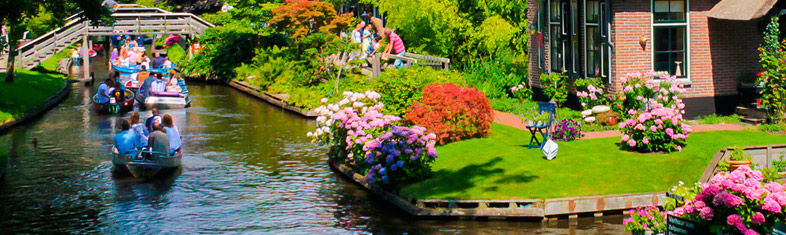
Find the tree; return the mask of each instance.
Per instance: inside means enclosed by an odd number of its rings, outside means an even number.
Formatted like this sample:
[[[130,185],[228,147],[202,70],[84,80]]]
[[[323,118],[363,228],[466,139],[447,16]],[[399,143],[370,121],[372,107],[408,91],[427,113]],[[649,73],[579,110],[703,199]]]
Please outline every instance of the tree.
[[[350,13],[339,16],[331,3],[315,0],[287,0],[284,4],[274,9],[273,12],[274,16],[267,23],[275,27],[280,31],[288,33],[292,38],[299,39],[321,31],[329,31],[335,33],[347,30],[355,20]]]
[[[100,0],[0,0],[0,17],[0,23],[7,26],[7,30],[9,38],[9,44],[8,69],[5,79],[6,82],[13,82],[15,61],[19,41],[24,33],[28,28],[25,22],[28,18],[36,16],[40,10],[44,9],[52,13],[54,17],[51,23],[61,25],[68,15],[74,13],[79,10],[82,10],[85,17],[94,22],[98,22],[102,19],[107,20],[110,13],[109,9],[102,7]]]

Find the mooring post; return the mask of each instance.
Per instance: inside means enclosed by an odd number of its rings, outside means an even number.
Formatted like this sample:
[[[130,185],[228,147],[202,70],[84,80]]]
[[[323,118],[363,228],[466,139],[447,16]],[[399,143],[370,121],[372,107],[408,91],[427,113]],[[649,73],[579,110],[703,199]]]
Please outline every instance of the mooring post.
[[[83,65],[83,69],[82,67],[84,78],[85,82],[86,81],[90,79],[90,68],[88,48],[88,24],[89,24],[86,20],[84,23],[82,39],[83,43],[82,42],[81,54]]]

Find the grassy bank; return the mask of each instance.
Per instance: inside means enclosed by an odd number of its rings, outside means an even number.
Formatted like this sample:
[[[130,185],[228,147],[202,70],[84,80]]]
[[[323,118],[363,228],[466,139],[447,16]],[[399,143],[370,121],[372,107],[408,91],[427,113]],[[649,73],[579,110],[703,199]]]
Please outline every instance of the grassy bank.
[[[77,47],[74,45],[72,45],[62,51],[57,53],[48,59],[44,61],[39,64],[39,67],[48,72],[58,73],[59,71],[59,64],[60,60],[67,58],[71,57],[70,56],[71,51]]]
[[[619,137],[592,139],[569,142],[559,142],[560,147],[558,157],[551,161],[544,160],[538,149],[527,149],[530,133],[498,124],[494,124],[488,137],[458,142],[438,147],[439,156],[434,165],[434,176],[406,187],[402,191],[403,195],[413,195],[422,199],[527,199],[665,191],[680,181],[693,182],[699,179],[709,161],[717,151],[724,147],[737,145],[744,146],[782,143],[786,142],[786,136],[754,131],[722,131],[693,133],[688,140],[688,145],[683,152],[664,154],[643,154],[621,151],[617,145]]]
[[[29,111],[39,107],[44,101],[59,91],[63,86],[65,82],[63,75],[48,73],[44,73],[26,70],[17,70],[17,75],[13,83],[7,83],[0,81],[0,123],[6,123],[23,116]],[[6,73],[0,73],[0,78],[4,78]]]

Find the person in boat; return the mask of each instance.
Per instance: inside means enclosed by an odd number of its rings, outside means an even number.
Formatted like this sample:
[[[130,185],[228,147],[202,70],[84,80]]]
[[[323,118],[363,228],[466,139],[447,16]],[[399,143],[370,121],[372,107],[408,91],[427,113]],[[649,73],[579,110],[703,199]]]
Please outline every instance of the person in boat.
[[[169,60],[168,56],[164,58],[166,59],[165,60],[162,66],[162,68],[164,68],[168,69],[173,68],[173,63]]]
[[[150,134],[148,140],[147,146],[150,147],[153,152],[165,154],[169,152],[170,147],[169,138],[166,133],[166,131],[163,127],[161,123],[154,123],[152,126],[153,130]]]
[[[166,85],[166,91],[169,92],[178,92],[178,93],[182,92],[182,88],[178,83],[179,78],[175,75],[177,74],[175,70],[169,70],[169,76],[170,78]]]
[[[144,81],[140,87],[139,92],[141,96],[141,98],[145,98],[149,96],[151,91],[152,85],[157,79],[156,77],[159,76],[153,72],[152,76],[148,76]]]
[[[120,119],[120,128],[122,131],[114,136],[113,140],[115,153],[127,155],[136,155],[137,150],[140,146],[137,143],[135,134],[129,131],[130,125],[128,121],[124,119]]]
[[[136,79],[139,83],[143,83],[147,80],[146,79],[150,77],[150,73],[151,72],[147,71],[147,66],[143,65],[142,65],[139,72],[136,75]]]
[[[159,52],[154,53],[154,57],[151,63],[152,67],[153,68],[157,69],[162,67],[166,59],[165,58],[161,56]]]
[[[167,82],[161,79],[161,75],[160,75],[156,73],[155,75],[156,79],[152,81],[152,82],[150,85],[150,92],[166,92],[167,86]]]
[[[110,94],[109,89],[112,84],[111,85],[112,81],[111,79],[106,79],[104,82],[99,85],[97,93],[98,93],[97,98],[97,102],[100,104],[104,104],[109,102],[110,98]]]
[[[154,107],[151,111],[152,115],[152,116],[148,118],[145,122],[145,125],[150,133],[154,131],[153,125],[157,123],[161,123],[162,121],[162,117],[161,119],[160,113],[158,109]]]
[[[145,66],[143,67],[149,68],[150,66],[150,58],[146,55],[144,53],[140,54],[142,55],[140,59],[140,66]]]
[[[112,78],[114,85],[115,91],[117,91],[113,93],[118,101],[120,101],[124,100],[125,96],[126,88],[125,86],[120,79],[120,72],[115,70],[113,74],[112,72]]]
[[[179,132],[179,131],[173,122],[173,118],[170,114],[165,114],[162,119],[162,124],[166,134],[168,137],[170,146],[168,154],[173,155],[176,153],[181,151],[182,145],[182,137]]]
[[[147,146],[148,138],[149,134],[150,134],[147,128],[144,124],[140,123],[140,116],[138,112],[133,112],[130,117],[129,120],[131,126],[131,130],[132,130],[135,136],[136,142],[138,147],[145,147]]]

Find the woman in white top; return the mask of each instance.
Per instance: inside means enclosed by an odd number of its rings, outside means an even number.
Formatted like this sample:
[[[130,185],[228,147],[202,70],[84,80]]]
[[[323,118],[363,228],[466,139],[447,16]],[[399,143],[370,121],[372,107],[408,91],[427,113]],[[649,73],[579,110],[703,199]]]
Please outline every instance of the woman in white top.
[[[162,123],[169,139],[170,149],[170,155],[174,155],[174,153],[179,152],[182,146],[182,138],[177,128],[173,123],[173,119],[171,115],[165,114],[162,118]]]

